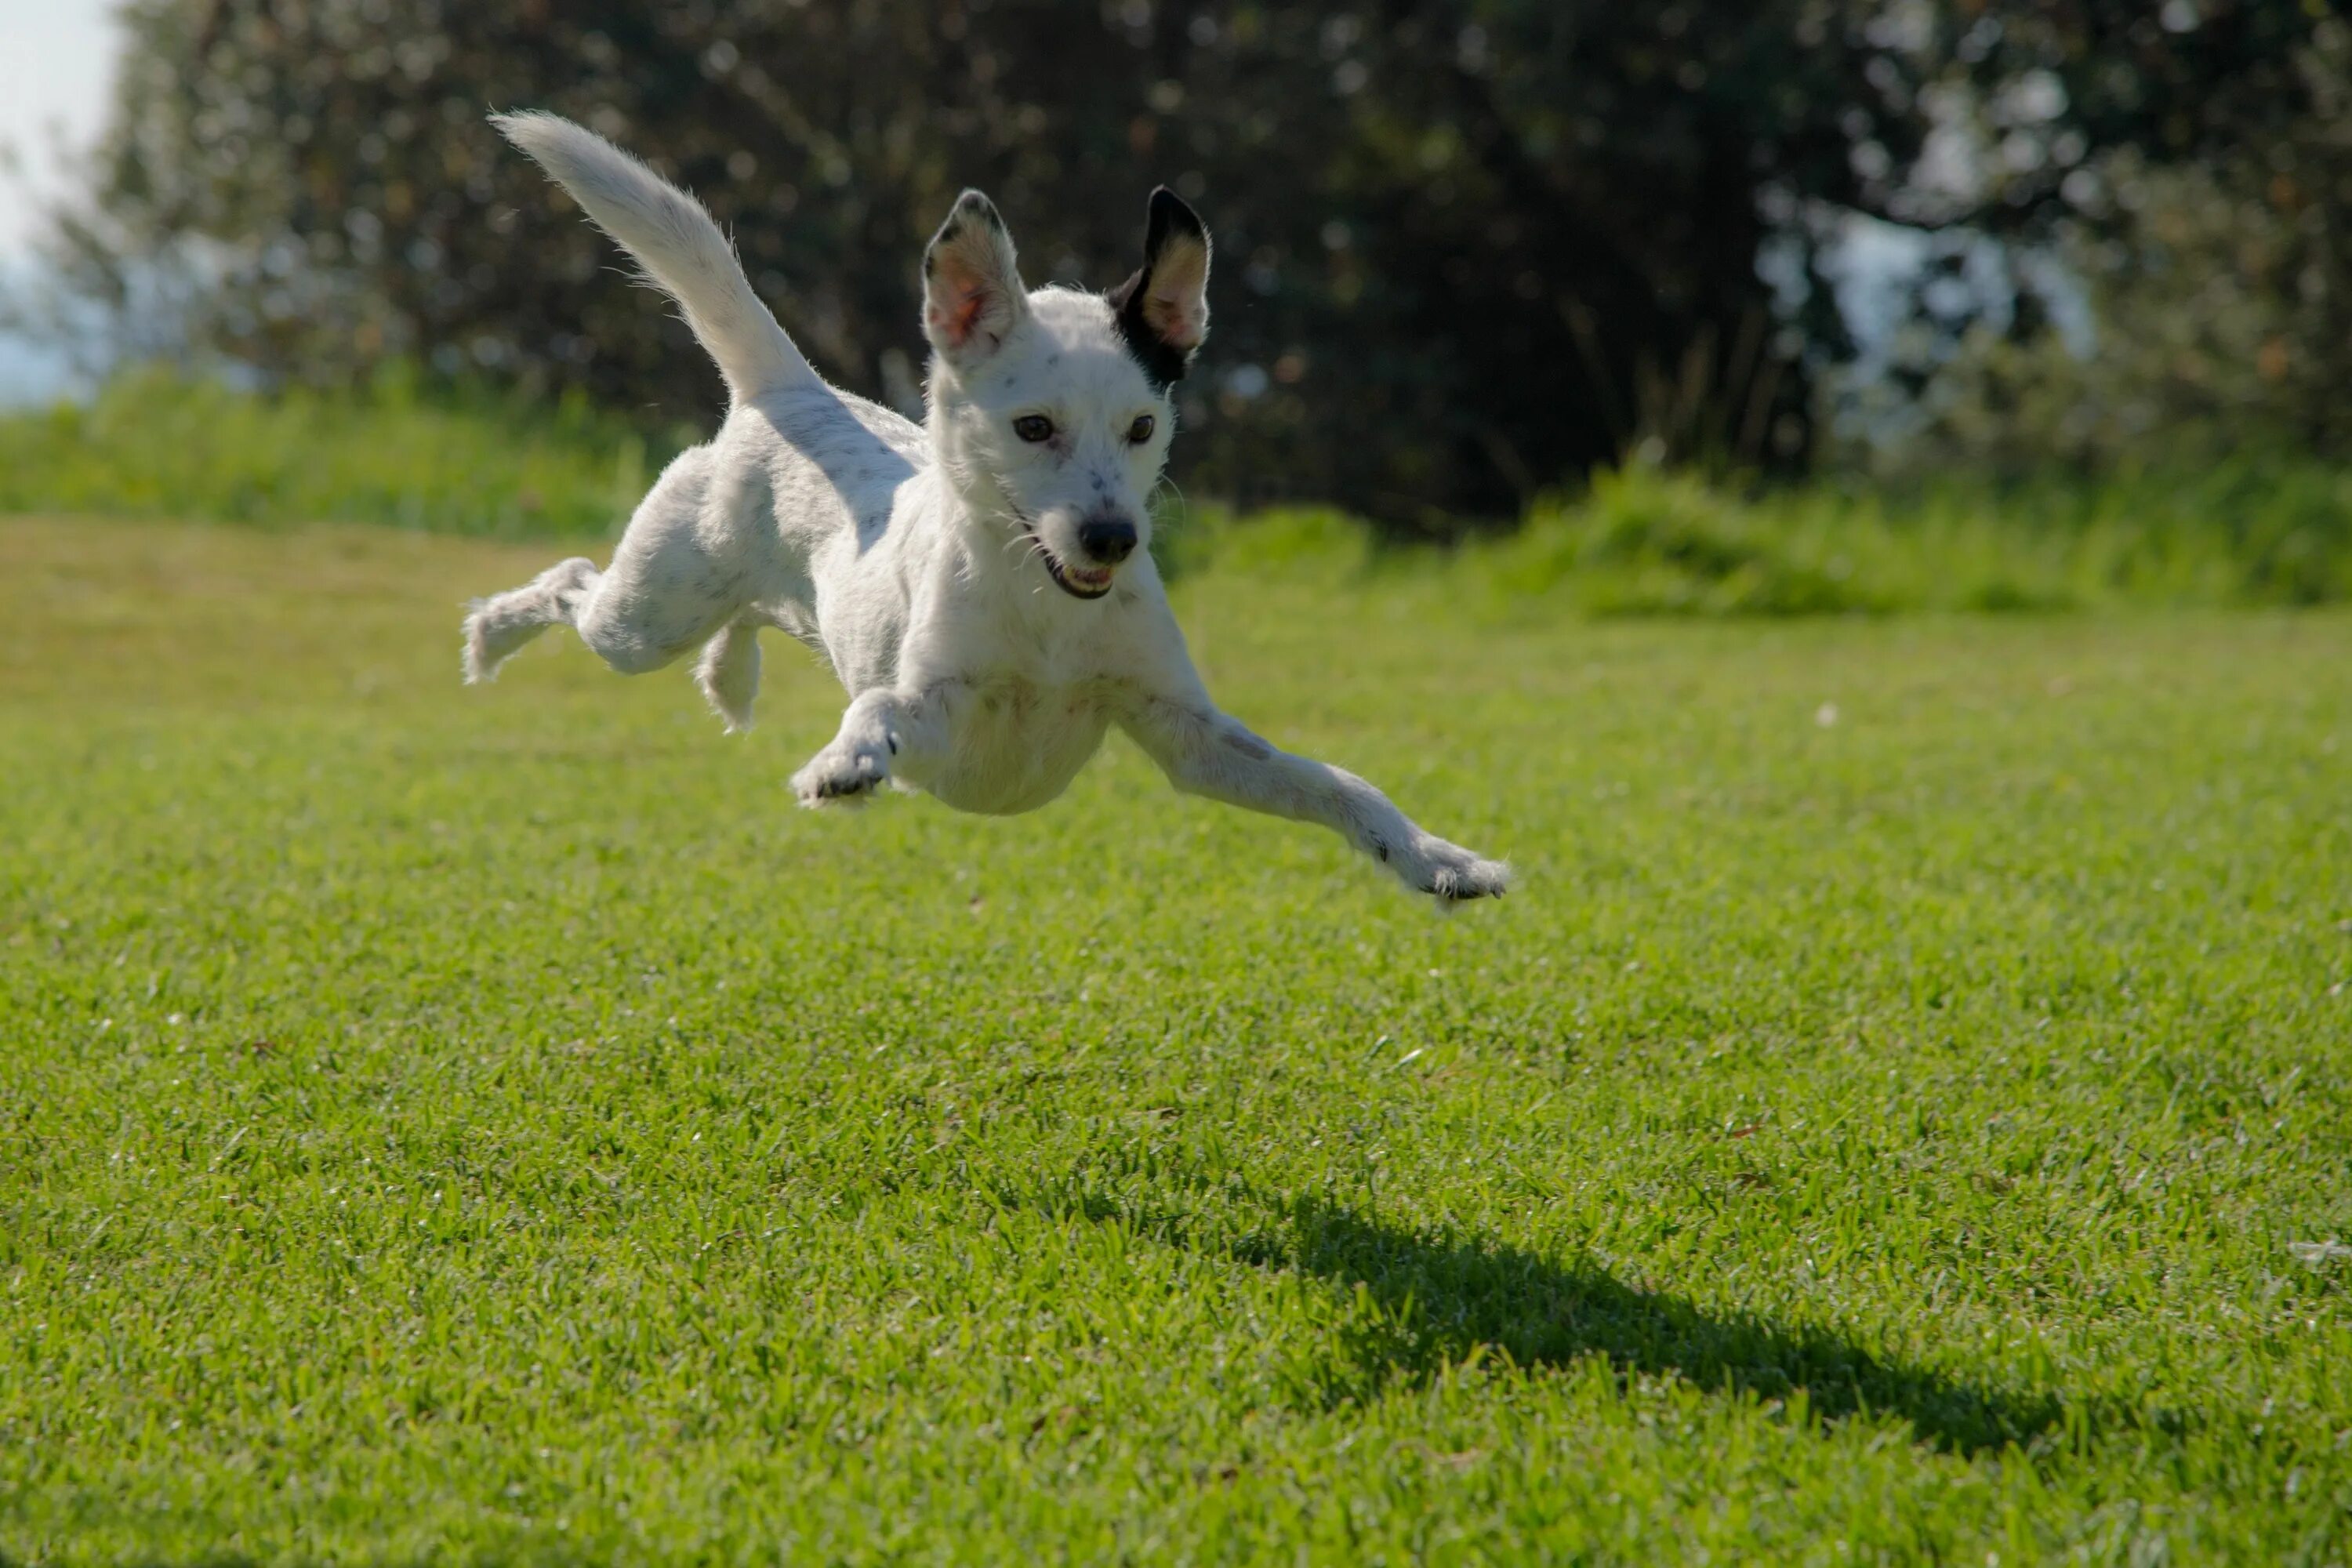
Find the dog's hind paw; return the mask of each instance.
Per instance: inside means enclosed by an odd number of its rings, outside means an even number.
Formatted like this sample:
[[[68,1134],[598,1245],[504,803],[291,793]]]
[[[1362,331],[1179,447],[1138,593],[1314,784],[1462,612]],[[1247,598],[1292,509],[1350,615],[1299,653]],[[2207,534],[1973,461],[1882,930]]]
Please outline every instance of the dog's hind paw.
[[[501,665],[530,635],[494,635],[503,629],[494,625],[489,600],[477,600],[470,607],[463,626],[461,664],[465,685],[481,684],[495,679]]]
[[[845,745],[838,741],[827,746],[793,776],[792,786],[801,805],[813,807],[866,799],[888,778],[887,755],[870,748]]]

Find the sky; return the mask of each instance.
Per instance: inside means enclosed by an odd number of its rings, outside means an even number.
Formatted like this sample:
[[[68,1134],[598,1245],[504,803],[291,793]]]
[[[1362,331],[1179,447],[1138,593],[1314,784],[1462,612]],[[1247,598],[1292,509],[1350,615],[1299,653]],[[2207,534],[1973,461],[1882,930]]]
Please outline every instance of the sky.
[[[0,0],[0,146],[13,150],[19,163],[16,174],[0,174],[0,279],[23,275],[40,199],[58,195],[64,184],[58,146],[84,147],[96,136],[104,118],[114,52],[114,0]],[[54,396],[70,386],[69,370],[58,356],[0,335],[0,405]]]
[[[0,0],[0,142],[16,149],[42,195],[55,195],[60,181],[54,142],[60,134],[74,145],[85,145],[96,135],[104,117],[113,58],[114,0]],[[0,193],[0,259],[14,259],[22,254],[33,226],[31,205],[13,180]]]

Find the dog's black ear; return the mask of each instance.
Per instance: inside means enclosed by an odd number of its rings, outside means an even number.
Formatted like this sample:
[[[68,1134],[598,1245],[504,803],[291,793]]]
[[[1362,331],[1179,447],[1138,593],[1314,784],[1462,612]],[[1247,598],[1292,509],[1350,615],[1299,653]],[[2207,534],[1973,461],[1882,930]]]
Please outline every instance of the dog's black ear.
[[[929,247],[923,263],[926,333],[938,353],[959,368],[976,363],[992,354],[1027,314],[1026,292],[1018,274],[1014,248],[1002,216],[988,197],[977,190],[965,190]]]
[[[1212,247],[1209,233],[1192,208],[1166,186],[1160,186],[1150,197],[1143,263],[1139,270],[1108,294],[1121,335],[1156,387],[1163,388],[1181,377],[1206,333],[1208,322],[1206,294]]]

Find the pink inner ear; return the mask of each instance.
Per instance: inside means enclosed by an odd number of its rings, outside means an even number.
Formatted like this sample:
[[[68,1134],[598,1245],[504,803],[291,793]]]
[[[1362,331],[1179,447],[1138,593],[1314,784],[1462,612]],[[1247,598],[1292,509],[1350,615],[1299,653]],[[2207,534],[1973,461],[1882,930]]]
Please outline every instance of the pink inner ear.
[[[999,341],[1011,325],[1013,311],[1004,283],[985,268],[975,264],[971,256],[951,248],[936,255],[926,289],[926,322],[950,346],[960,350],[982,334]]]
[[[968,342],[977,327],[988,302],[985,288],[975,281],[966,284],[942,279],[928,303],[927,315],[932,329],[959,348]]]
[[[1144,320],[1163,341],[1175,347],[1188,349],[1198,346],[1204,334],[1206,323],[1205,284],[1208,258],[1205,249],[1193,244],[1174,247],[1156,263],[1143,308]]]
[[[1146,321],[1164,342],[1180,348],[1196,347],[1202,335],[1202,325],[1181,301],[1162,298],[1156,289],[1146,302],[1145,313]]]

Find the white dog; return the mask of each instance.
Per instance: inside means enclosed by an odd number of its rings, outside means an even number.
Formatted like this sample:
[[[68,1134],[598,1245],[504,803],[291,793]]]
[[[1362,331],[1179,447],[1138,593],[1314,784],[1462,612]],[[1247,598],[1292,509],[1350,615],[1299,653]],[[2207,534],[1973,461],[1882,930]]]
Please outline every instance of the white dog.
[[[888,779],[971,812],[1018,814],[1055,799],[1117,721],[1184,791],[1331,828],[1441,904],[1504,892],[1508,868],[1422,830],[1374,787],[1347,772],[1278,750],[1217,709],[1195,672],[1150,554],[1147,497],[1159,482],[1175,423],[1169,391],[1205,334],[1211,240],[1192,209],[1164,187],[1152,193],[1141,268],[1108,295],[1023,285],[1005,224],[984,195],[963,193],[923,258],[924,330],[933,350],[925,426],[824,383],[751,289],[729,243],[700,205],[601,138],[559,117],[527,111],[495,118],[500,132],[544,167],[677,302],[728,383],[732,408],[716,438],[677,458],[637,509],[606,571],[576,558],[474,605],[465,626],[466,679],[483,681],[528,639],[561,621],[620,673],[648,672],[699,647],[698,684],[731,730],[748,726],[759,673],[758,629],[780,627],[823,657],[853,696],[837,733],[791,781],[804,805],[863,797]]]

